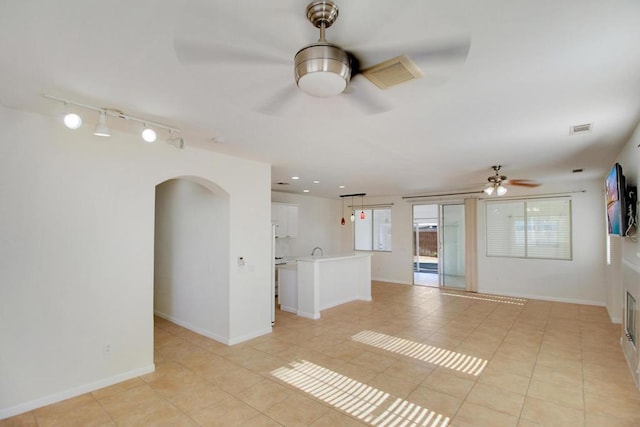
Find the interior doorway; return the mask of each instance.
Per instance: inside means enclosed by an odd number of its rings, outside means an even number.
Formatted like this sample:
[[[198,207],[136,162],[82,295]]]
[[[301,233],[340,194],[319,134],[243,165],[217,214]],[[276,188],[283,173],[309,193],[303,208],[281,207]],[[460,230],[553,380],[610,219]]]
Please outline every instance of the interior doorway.
[[[413,205],[413,231],[414,235],[413,252],[413,273],[415,285],[438,287],[447,287],[461,289],[466,289],[465,266],[465,243],[464,204],[433,204]]]
[[[195,177],[180,177],[157,184],[156,190],[154,269],[154,314],[160,317],[198,333],[223,342],[228,339],[229,321],[229,216],[229,195],[217,185],[209,181]]]

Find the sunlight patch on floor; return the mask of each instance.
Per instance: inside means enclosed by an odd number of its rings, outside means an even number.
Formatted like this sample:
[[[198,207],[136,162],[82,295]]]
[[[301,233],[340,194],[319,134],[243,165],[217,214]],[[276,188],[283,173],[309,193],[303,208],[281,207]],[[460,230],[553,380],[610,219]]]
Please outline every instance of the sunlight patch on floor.
[[[452,296],[471,299],[493,302],[498,302],[508,304],[512,304],[522,306],[528,300],[519,298],[493,295],[482,295],[478,294],[474,295],[445,292],[440,292],[441,295]]]
[[[409,357],[447,368],[476,376],[482,372],[488,361],[484,359],[409,340],[376,332],[366,330],[352,336],[352,340]]]
[[[450,418],[400,398],[395,397],[385,392],[321,366],[304,360],[292,362],[286,367],[279,368],[271,372],[273,376],[339,409],[356,418],[373,426],[407,426],[444,427],[449,425]]]

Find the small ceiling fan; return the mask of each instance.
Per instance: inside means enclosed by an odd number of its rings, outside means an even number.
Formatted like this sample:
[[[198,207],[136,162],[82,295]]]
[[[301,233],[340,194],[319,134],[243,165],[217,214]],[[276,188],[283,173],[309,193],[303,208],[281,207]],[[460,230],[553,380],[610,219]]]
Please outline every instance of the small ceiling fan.
[[[424,64],[430,60],[465,61],[470,47],[470,37],[459,38],[453,42],[435,46],[424,43],[399,46],[395,48],[373,51],[346,50],[336,44],[326,41],[326,30],[336,22],[339,14],[338,6],[331,0],[312,1],[306,8],[306,17],[313,26],[319,29],[320,35],[318,40],[299,49],[293,59],[295,83],[300,90],[307,94],[317,97],[331,97],[344,93],[352,100],[372,113],[379,112],[381,105],[375,106],[375,97],[360,90],[350,90],[350,81],[361,74],[379,88],[384,89],[422,77],[423,74],[416,63]],[[252,52],[246,43],[241,46],[228,44],[218,40],[203,40],[207,32],[185,21],[175,34],[174,46],[178,59],[184,64],[210,64],[235,62],[239,64],[255,63],[272,64],[283,64],[281,58],[271,57],[270,51],[278,48],[278,44],[271,44]],[[267,110],[277,110],[279,105],[286,102],[292,96],[290,84],[285,90],[278,93],[269,103]],[[368,57],[387,57],[395,54],[399,56],[365,68],[361,65],[373,62],[367,62]],[[255,12],[259,14],[259,6],[252,4],[247,13]],[[388,56],[387,51],[396,51]],[[192,18],[196,22],[202,18]]]
[[[526,187],[531,188],[539,187],[541,184],[535,181],[527,179],[508,179],[506,175],[500,175],[501,165],[491,166],[495,173],[495,174],[487,178],[488,184],[483,191],[488,195],[492,195],[495,190],[497,196],[501,196],[507,193],[507,188],[505,185]]]

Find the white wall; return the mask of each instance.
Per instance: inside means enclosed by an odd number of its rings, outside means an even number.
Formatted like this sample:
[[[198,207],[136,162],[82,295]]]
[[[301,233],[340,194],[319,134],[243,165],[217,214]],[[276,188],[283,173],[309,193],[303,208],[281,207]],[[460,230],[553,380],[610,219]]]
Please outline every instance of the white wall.
[[[343,231],[340,224],[341,214],[341,201],[337,199],[332,199],[273,191],[271,195],[272,202],[286,203],[298,205],[298,235],[294,238],[279,238],[276,242],[276,256],[305,257],[310,255],[314,247],[322,247],[324,255],[342,253],[346,251],[350,253],[353,249],[352,245],[346,248],[342,247],[341,235]]]
[[[187,178],[169,180],[156,187],[155,239],[154,308],[156,314],[204,335],[222,341],[229,338],[229,289],[228,216],[229,202],[228,194],[210,184],[214,191]]]
[[[486,235],[485,230],[486,204],[481,201],[478,207],[478,288],[479,292],[598,305],[604,305],[606,300],[605,272],[606,256],[604,243],[605,236],[603,182],[600,179],[566,185],[546,185],[540,188],[539,192],[558,193],[585,189],[585,192],[571,194],[572,206],[573,259],[569,261],[486,257]]]
[[[163,143],[143,144],[136,135],[119,132],[109,139],[95,138],[87,125],[75,132],[64,128],[56,119],[0,107],[0,261],[1,281],[0,288],[0,418],[6,417],[148,372],[153,369],[153,286],[155,186],[168,179],[183,176],[198,176],[216,184],[229,194],[229,343],[238,342],[270,331],[270,266],[270,165],[188,148],[181,151]],[[237,256],[244,256],[247,265],[242,269],[233,264]],[[103,350],[107,344],[111,350],[107,355]]]
[[[573,242],[574,246],[573,261],[527,260],[507,258],[488,258],[485,254],[484,204],[481,199],[478,205],[478,291],[535,298],[603,305],[606,301],[605,270],[603,185],[599,180],[567,184],[546,184],[536,191],[542,194],[587,189],[586,193],[573,194]],[[365,204],[392,203],[393,252],[375,252],[372,261],[372,279],[405,284],[413,284],[412,259],[412,205],[457,201],[453,198],[429,198],[412,201],[404,200],[400,197],[372,197],[365,199]],[[514,190],[509,195],[525,195]]]
[[[636,233],[636,238],[611,236],[611,263],[607,268],[607,280],[609,297],[607,306],[611,317],[622,321],[621,332],[622,346],[636,384],[640,387],[640,352],[625,339],[626,328],[624,316],[626,296],[628,291],[636,300],[636,330],[640,332],[640,284],[637,280],[637,274],[629,275],[627,281],[624,280],[625,272],[625,263],[631,266],[626,268],[626,274],[633,270],[640,271],[640,242]],[[640,187],[640,138],[640,126],[638,126],[630,139],[620,152],[616,160],[622,167],[626,179],[627,185]]]
[[[640,148],[637,147],[640,145],[640,124],[629,141],[622,149],[616,160],[622,166],[623,172],[626,178],[627,185],[635,186],[640,188]],[[640,265],[640,242],[625,237],[622,241],[622,258],[635,265]]]

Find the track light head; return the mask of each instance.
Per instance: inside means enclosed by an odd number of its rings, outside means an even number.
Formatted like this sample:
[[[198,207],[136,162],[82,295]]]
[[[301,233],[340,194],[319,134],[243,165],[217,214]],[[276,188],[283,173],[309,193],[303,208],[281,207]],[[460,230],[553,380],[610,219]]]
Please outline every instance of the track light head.
[[[106,125],[106,111],[103,110],[100,112],[98,124],[96,126],[94,133],[94,135],[99,136],[110,137],[111,133],[109,129]]]
[[[184,149],[185,143],[183,138],[181,137],[172,137],[170,136],[167,140],[166,142],[170,145],[171,145],[179,149]]]
[[[142,137],[145,142],[151,143],[155,142],[157,138],[157,134],[156,133],[153,129],[145,127],[143,131],[142,132]]]
[[[63,119],[65,126],[70,129],[75,130],[81,127],[82,123],[82,119],[78,114],[74,113],[66,113]]]

